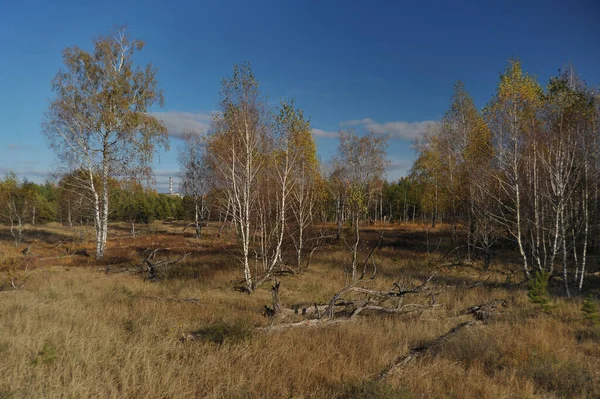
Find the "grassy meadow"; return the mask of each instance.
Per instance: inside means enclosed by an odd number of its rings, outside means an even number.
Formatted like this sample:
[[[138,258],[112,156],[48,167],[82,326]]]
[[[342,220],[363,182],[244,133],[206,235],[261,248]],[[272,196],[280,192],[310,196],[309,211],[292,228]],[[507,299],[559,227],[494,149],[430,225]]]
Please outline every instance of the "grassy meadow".
[[[331,322],[277,329],[269,327],[307,320],[301,314],[269,319],[263,308],[272,305],[270,280],[250,295],[233,289],[243,276],[231,237],[217,237],[217,225],[206,226],[203,239],[197,241],[180,225],[158,223],[140,228],[138,237],[131,237],[125,224],[112,226],[106,258],[98,262],[76,250],[94,251],[91,231],[53,225],[27,228],[26,241],[16,248],[6,228],[0,228],[0,398],[87,397],[116,398],[570,398],[600,398],[600,323],[581,311],[584,297],[562,298],[559,278],[550,280],[551,302],[545,306],[530,302],[512,249],[499,249],[488,272],[477,262],[461,265],[444,256],[451,243],[450,230],[442,226],[427,234],[423,225],[384,226],[384,240],[374,254],[378,269],[375,279],[365,279],[360,286],[375,290],[389,290],[395,283],[409,287],[427,287],[419,294],[406,296],[405,303],[415,302],[415,311],[396,315],[366,310],[350,320],[339,316]],[[288,308],[325,304],[347,284],[344,268],[351,256],[343,243],[329,242],[317,249],[306,271],[277,276],[281,306]],[[151,251],[157,248],[170,248],[163,256],[188,256],[160,272],[155,282],[134,270]],[[470,308],[501,300],[503,305],[466,327],[439,339],[458,325],[477,320]],[[590,275],[585,292],[598,300],[600,279]],[[380,227],[370,227],[363,232],[367,242],[376,242]],[[20,253],[28,245],[31,251],[26,257]],[[594,258],[591,272],[598,271]]]

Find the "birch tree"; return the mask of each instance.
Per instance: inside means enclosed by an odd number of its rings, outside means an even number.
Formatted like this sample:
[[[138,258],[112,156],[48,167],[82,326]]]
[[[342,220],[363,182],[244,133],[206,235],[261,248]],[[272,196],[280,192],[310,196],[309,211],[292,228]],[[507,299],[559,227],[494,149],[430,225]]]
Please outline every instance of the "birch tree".
[[[313,211],[319,178],[319,166],[316,154],[316,145],[313,139],[309,122],[305,117],[303,111],[295,106],[294,102],[283,100],[276,111],[275,118],[275,151],[276,155],[274,159],[277,178],[279,205],[279,237],[275,256],[281,256],[282,246],[286,224],[286,217],[291,213],[294,230],[289,234],[294,244],[296,255],[296,267],[300,269],[305,243],[306,229],[312,221]]]
[[[345,180],[343,164],[340,158],[334,158],[326,165],[326,169],[324,173],[327,177],[327,188],[333,202],[334,213],[336,224],[336,240],[340,241],[342,229],[342,226],[344,222],[347,205],[348,187]]]
[[[478,202],[484,200],[481,189],[477,185],[487,186],[493,153],[491,141],[491,134],[487,125],[461,81],[458,81],[455,85],[450,108],[442,123],[444,135],[443,141],[448,163],[448,168],[451,172],[448,180],[448,190],[451,197],[453,212],[456,218],[458,212],[466,216],[468,224],[467,239],[467,256],[470,260],[471,246],[476,245],[484,250],[487,268],[489,261],[490,235],[492,233],[491,224],[486,215],[475,211],[482,206]]]
[[[93,218],[93,209],[95,202],[87,185],[82,185],[81,182],[87,182],[87,172],[84,170],[78,170],[62,175],[58,183],[59,201],[59,208],[61,211],[61,220],[65,219],[70,228],[75,224],[82,225]],[[95,178],[95,184],[98,185],[100,183],[96,175]]]
[[[359,222],[366,212],[373,184],[384,175],[387,164],[386,153],[388,136],[378,135],[373,132],[361,136],[351,130],[341,130],[340,135],[340,141],[338,149],[338,159],[343,168],[342,176],[349,190],[348,203],[352,219],[352,223],[354,230],[354,243],[350,247],[352,256],[351,275],[353,281],[357,280],[358,252],[360,237]]]
[[[196,133],[186,133],[183,137],[183,143],[179,149],[178,158],[180,166],[181,192],[190,197],[194,206],[194,221],[196,238],[199,239],[201,235],[201,230],[206,216],[207,208],[207,197],[210,187],[210,172],[205,153],[205,141],[203,137]]]
[[[589,195],[590,177],[592,177],[591,162],[591,155],[597,152],[595,146],[594,122],[596,116],[594,103],[595,97],[576,76],[571,67],[566,72],[550,80],[547,92],[544,137],[544,153],[540,160],[543,169],[547,176],[548,188],[544,196],[550,208],[554,211],[553,248],[550,265],[554,266],[554,256],[560,255],[562,259],[562,275],[566,294],[570,296],[568,267],[571,262],[574,267],[574,279],[581,288],[585,270],[590,218],[589,208],[590,204]]]
[[[497,91],[487,109],[488,124],[492,132],[495,146],[494,151],[497,172],[493,176],[496,180],[499,191],[495,197],[501,204],[500,213],[492,215],[498,222],[505,226],[516,242],[522,259],[522,268],[526,278],[530,277],[528,252],[526,246],[526,209],[524,176],[522,172],[525,164],[527,151],[527,144],[538,127],[538,120],[542,97],[542,89],[534,78],[524,73],[520,61],[512,60],[501,76]]]
[[[27,188],[28,181],[19,182],[15,174],[11,172],[6,175],[4,179],[0,181],[0,218],[10,226],[10,232],[14,239],[15,245],[17,248],[23,239],[23,233],[25,225],[31,215],[34,204],[34,193]]]
[[[317,156],[316,144],[312,135],[309,123],[301,112],[295,112],[291,115],[290,144],[294,149],[295,164],[292,170],[292,178],[294,182],[291,192],[290,208],[296,228],[291,235],[296,252],[296,267],[300,269],[306,244],[306,232],[313,221],[316,203],[320,199],[322,185],[319,162]]]
[[[255,286],[250,266],[250,255],[254,222],[253,213],[258,202],[258,175],[266,164],[265,154],[267,154],[269,146],[267,110],[265,99],[261,96],[257,82],[249,65],[245,64],[240,66],[235,66],[232,77],[223,79],[220,104],[220,113],[215,115],[213,131],[208,138],[208,152],[210,156],[210,163],[215,175],[215,183],[224,195],[219,206],[223,208],[227,207],[237,231],[241,250],[241,262],[243,267],[246,289],[250,292],[254,290]]]
[[[295,106],[294,101],[283,100],[273,112],[273,130],[270,135],[269,142],[271,146],[268,154],[265,154],[265,167],[260,175],[260,197],[258,210],[259,222],[259,235],[260,239],[259,256],[262,261],[263,276],[261,282],[270,276],[277,265],[283,262],[283,244],[287,232],[297,246],[297,258],[301,256],[298,252],[298,244],[302,248],[304,230],[308,222],[307,217],[307,193],[303,193],[301,198],[302,208],[296,207],[293,200],[297,199],[299,178],[307,158],[313,156],[316,149],[312,140],[309,122],[304,117],[303,111]],[[288,219],[290,213],[301,220],[297,241],[295,232],[289,234]],[[304,181],[304,190],[309,189]]]
[[[431,214],[431,228],[435,228],[438,220],[438,215],[445,210],[448,197],[444,177],[448,173],[445,169],[443,160],[444,154],[439,134],[441,130],[441,125],[431,125],[428,130],[428,134],[415,145],[419,154],[411,169],[411,179],[418,183],[423,189],[420,199],[422,210]]]
[[[109,178],[148,177],[151,173],[150,165],[157,145],[168,150],[168,133],[164,124],[147,112],[154,106],[163,104],[163,93],[157,88],[156,69],[149,63],[142,69],[134,63],[134,54],[142,50],[144,43],[138,40],[131,40],[127,32],[122,29],[94,40],[94,51],[89,52],[77,47],[68,48],[63,53],[64,69],[59,72],[53,80],[52,87],[55,96],[46,112],[43,130],[48,142],[66,171],[85,170],[86,176],[74,175],[78,186],[86,189],[93,199],[93,213],[96,238],[96,258],[100,260],[105,255],[108,226],[109,204]],[[95,174],[99,176],[99,183],[94,178]]]

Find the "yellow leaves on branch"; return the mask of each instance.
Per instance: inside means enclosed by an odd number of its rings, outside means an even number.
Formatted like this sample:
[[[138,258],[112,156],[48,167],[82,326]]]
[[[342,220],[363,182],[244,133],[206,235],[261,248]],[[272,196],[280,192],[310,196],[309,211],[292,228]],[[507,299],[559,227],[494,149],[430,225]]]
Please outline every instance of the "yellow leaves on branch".
[[[511,118],[532,118],[542,105],[543,101],[543,90],[541,86],[534,77],[523,72],[522,65],[519,60],[510,60],[503,74],[501,74],[497,92],[489,108],[493,114],[508,112]]]

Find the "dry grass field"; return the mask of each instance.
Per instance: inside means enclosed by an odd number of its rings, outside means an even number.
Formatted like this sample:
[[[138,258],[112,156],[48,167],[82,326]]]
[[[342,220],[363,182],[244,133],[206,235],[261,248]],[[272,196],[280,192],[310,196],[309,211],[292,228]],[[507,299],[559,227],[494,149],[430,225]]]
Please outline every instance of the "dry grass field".
[[[216,226],[208,226],[201,241],[182,235],[180,225],[158,224],[145,228],[137,238],[130,238],[126,226],[113,226],[106,259],[96,263],[92,257],[72,254],[83,247],[92,255],[91,233],[54,225],[27,229],[27,242],[16,249],[5,228],[0,233],[0,398],[84,397],[121,398],[495,398],[600,398],[600,326],[581,312],[583,297],[560,298],[560,287],[546,310],[528,300],[526,286],[508,253],[497,255],[489,271],[482,271],[479,265],[443,267],[444,244],[428,255],[422,226],[386,226],[385,240],[375,255],[379,269],[376,277],[359,285],[374,290],[389,290],[396,281],[402,286],[425,287],[419,295],[406,295],[406,303],[416,300],[418,311],[398,315],[366,310],[352,320],[339,316],[331,322],[286,328],[264,328],[304,320],[306,316],[298,315],[270,320],[264,315],[264,305],[271,306],[271,280],[250,295],[233,290],[242,276],[231,242],[217,236]],[[328,243],[316,252],[308,269],[299,274],[278,276],[281,306],[289,308],[299,305],[324,304],[346,284],[343,267],[351,257],[343,244]],[[119,272],[136,267],[154,248],[169,248],[168,256],[188,255],[184,260],[164,270],[156,281],[148,281],[143,274]],[[503,304],[478,317],[468,309],[493,302]],[[430,242],[449,241],[447,230],[440,228],[430,235]],[[590,276],[587,290],[598,297],[600,284]],[[28,257],[19,253],[26,245],[31,248]],[[365,231],[364,236],[372,239],[380,233]]]

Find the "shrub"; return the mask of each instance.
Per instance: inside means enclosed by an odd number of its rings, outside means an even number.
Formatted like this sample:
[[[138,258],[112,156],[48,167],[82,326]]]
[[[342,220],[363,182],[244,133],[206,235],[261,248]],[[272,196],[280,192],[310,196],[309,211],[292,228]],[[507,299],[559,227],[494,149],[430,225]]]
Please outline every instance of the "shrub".
[[[55,360],[57,356],[56,350],[52,345],[45,343],[41,352],[40,350],[32,360],[32,365],[45,364],[51,364]]]
[[[208,326],[192,333],[195,337],[208,342],[212,342],[218,344],[222,344],[226,342],[231,343],[241,342],[247,339],[251,336],[252,330],[246,326],[238,324],[220,323]]]
[[[548,281],[551,273],[542,271],[536,273],[535,277],[530,281],[527,295],[533,303],[542,305],[543,308],[547,310],[549,307],[550,297],[548,291]]]
[[[581,310],[584,314],[584,318],[591,321],[596,322],[600,321],[600,317],[597,304],[594,301],[592,295],[589,295],[584,299]]]
[[[341,399],[346,398],[358,399],[363,398],[400,399],[409,398],[412,396],[409,391],[398,389],[386,384],[370,381],[357,381],[343,386],[342,391],[337,397]]]

